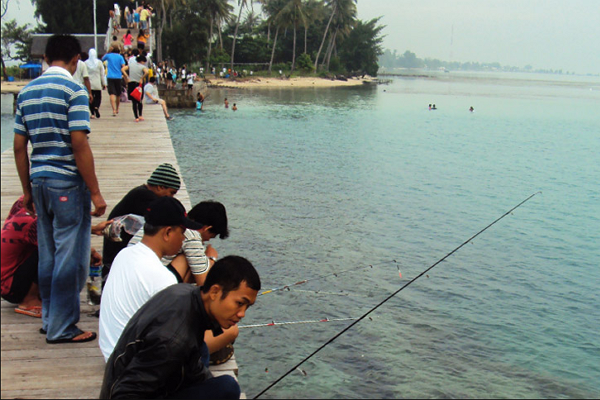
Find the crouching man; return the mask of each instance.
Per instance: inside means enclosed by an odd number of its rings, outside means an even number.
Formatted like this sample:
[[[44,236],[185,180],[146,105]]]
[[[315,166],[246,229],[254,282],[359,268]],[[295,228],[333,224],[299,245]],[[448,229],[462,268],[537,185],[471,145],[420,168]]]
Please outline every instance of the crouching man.
[[[254,303],[261,286],[259,275],[250,262],[242,257],[228,256],[216,262],[210,270],[202,287],[182,284],[170,286],[156,294],[137,311],[126,326],[115,348],[107,362],[100,397],[108,399],[129,397],[140,398],[235,399],[240,397],[240,386],[233,377],[225,375],[214,378],[201,360],[204,332],[210,329],[216,337],[224,330],[240,322],[249,306]]]

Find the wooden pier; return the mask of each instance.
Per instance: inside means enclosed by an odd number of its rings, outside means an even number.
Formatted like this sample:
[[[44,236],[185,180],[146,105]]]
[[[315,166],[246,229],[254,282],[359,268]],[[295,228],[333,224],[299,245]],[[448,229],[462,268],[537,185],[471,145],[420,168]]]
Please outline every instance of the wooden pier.
[[[48,345],[45,341],[45,335],[39,334],[42,320],[14,313],[15,305],[1,300],[1,398],[98,398],[105,365],[97,340],[88,343]],[[107,92],[103,91],[101,118],[91,120],[90,144],[94,155],[96,172],[103,196],[108,205],[106,214],[100,218],[93,218],[92,225],[104,221],[112,209],[129,190],[144,183],[159,164],[169,162],[180,172],[162,108],[158,105],[144,105],[144,122],[135,123],[130,103],[121,103],[119,116],[113,117]],[[21,186],[17,175],[12,148],[1,154],[1,213],[2,221],[7,216],[11,206],[22,193]],[[98,332],[98,318],[92,315],[99,307],[88,305],[84,290],[81,296],[81,318],[78,326],[82,329]],[[237,378],[237,365],[234,357],[223,365],[211,367],[214,375],[229,374]],[[176,196],[189,210],[190,201],[184,181]],[[103,238],[93,236],[91,245],[100,251]]]

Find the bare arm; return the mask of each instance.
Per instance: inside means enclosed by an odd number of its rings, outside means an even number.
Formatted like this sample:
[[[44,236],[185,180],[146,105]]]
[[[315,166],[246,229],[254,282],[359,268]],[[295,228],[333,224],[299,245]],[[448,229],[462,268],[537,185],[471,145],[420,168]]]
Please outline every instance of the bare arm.
[[[89,98],[89,102],[92,103],[93,101],[93,97],[89,77],[84,77],[83,80],[84,80],[84,84],[88,91]]]
[[[129,69],[128,65],[124,65],[121,69],[123,75],[126,83],[130,82],[129,81],[129,77],[126,71]]]
[[[107,206],[101,194],[95,172],[94,160],[92,152],[90,148],[86,131],[71,131],[71,139],[72,147],[77,167],[91,194],[92,203],[94,204],[94,210],[92,211],[92,215],[98,217],[104,214]]]
[[[24,195],[23,203],[26,210],[31,214],[35,214],[35,209],[34,209],[30,179],[30,165],[28,153],[27,151],[28,137],[20,134],[15,134],[14,137],[14,145],[13,143],[16,167],[21,183]]]

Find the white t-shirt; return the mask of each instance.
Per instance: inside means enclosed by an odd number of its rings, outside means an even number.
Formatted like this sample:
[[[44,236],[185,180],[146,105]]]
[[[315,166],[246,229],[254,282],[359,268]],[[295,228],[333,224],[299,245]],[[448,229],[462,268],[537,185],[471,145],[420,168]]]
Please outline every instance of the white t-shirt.
[[[78,82],[83,85],[84,83],[84,78],[89,78],[89,75],[86,63],[78,59],[77,68],[73,76],[74,80]]]
[[[177,283],[176,277],[162,264],[155,252],[141,242],[134,246],[126,248],[120,251],[114,260],[102,293],[99,324],[99,345],[106,361],[107,361],[115,347],[122,332],[133,315],[155,294],[165,288]]]

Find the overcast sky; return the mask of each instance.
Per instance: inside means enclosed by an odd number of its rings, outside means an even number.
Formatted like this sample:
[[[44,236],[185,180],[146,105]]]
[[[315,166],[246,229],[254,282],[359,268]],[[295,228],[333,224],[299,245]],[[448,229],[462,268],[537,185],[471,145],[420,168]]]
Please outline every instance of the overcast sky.
[[[362,21],[381,16],[380,24],[387,25],[383,32],[385,36],[383,47],[401,53],[409,49],[421,58],[428,57],[451,61],[498,62],[503,65],[523,67],[529,64],[536,69],[551,69],[583,73],[600,73],[600,0],[358,0],[358,16]],[[34,23],[33,10],[30,0],[10,0],[10,8],[3,21],[15,18],[21,23]]]

